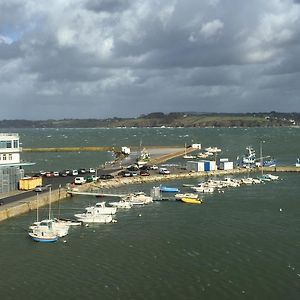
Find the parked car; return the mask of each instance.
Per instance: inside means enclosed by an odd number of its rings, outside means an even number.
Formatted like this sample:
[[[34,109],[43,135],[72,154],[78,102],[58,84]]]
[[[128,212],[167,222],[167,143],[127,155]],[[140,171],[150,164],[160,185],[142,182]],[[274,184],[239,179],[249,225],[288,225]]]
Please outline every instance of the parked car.
[[[171,173],[170,172],[167,168],[160,168],[159,170],[159,174],[167,175]]]
[[[78,173],[81,174],[85,174],[86,173],[86,169],[84,168],[82,168],[78,170]]]
[[[62,171],[58,174],[62,177],[64,177],[68,176],[68,173],[66,171]]]
[[[108,179],[112,179],[115,177],[113,175],[109,174],[103,174],[99,176],[99,179],[108,180]]]
[[[158,168],[158,166],[156,165],[152,165],[150,168],[150,169],[155,170],[159,169]]]
[[[127,170],[130,171],[138,171],[139,169],[138,165],[131,165],[127,167]]]
[[[51,184],[47,184],[49,185],[39,185],[35,187],[34,191],[37,192],[41,192],[49,190],[49,189],[51,186]]]
[[[75,177],[74,182],[75,184],[80,185],[86,183],[86,179],[83,177]]]
[[[85,177],[87,183],[88,182],[94,182],[98,180],[98,176],[94,175],[89,175]]]
[[[118,173],[119,176],[127,177],[130,177],[131,176],[131,172],[129,171],[124,171],[124,170]]]
[[[56,177],[58,177],[60,175],[59,172],[55,171],[54,173],[53,171],[53,176]]]
[[[96,170],[93,168],[89,168],[88,171],[90,173],[96,173]]]
[[[147,171],[151,169],[152,168],[148,165],[144,165],[139,168],[141,170],[146,170]]]
[[[72,170],[70,174],[74,176],[77,176],[78,174],[78,170],[74,169],[75,170]]]
[[[130,176],[133,177],[138,176],[138,173],[136,172],[130,172]]]
[[[45,177],[53,177],[53,175],[54,177],[53,172],[46,172],[45,175]]]

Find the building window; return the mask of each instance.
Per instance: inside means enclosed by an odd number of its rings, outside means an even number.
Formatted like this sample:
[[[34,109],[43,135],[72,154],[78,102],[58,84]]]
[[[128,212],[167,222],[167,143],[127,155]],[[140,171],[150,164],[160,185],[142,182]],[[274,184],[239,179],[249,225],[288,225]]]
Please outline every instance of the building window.
[[[12,148],[12,141],[0,141],[0,148]]]
[[[3,154],[3,161],[6,160],[6,154]]]
[[[9,160],[12,160],[12,154],[9,154]]]
[[[14,148],[18,148],[19,147],[18,142],[18,140],[14,140],[13,142],[13,146]]]

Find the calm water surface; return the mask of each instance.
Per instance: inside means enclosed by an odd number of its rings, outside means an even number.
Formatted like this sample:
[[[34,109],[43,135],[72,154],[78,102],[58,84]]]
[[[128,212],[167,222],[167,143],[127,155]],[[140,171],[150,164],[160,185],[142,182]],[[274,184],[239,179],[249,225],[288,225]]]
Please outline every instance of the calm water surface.
[[[270,183],[224,190],[225,192],[204,196],[204,205],[186,205],[174,201],[154,203],[142,208],[135,208],[117,213],[117,223],[85,226],[71,229],[68,237],[54,244],[45,245],[32,242],[27,236],[26,231],[30,223],[35,220],[35,211],[0,223],[1,250],[0,255],[1,299],[187,299],[299,299],[300,287],[300,198],[300,174],[279,174],[282,180]],[[212,129],[130,129],[102,130],[79,130],[87,138],[89,145],[111,145],[114,138],[116,145],[124,145],[127,137],[128,145],[138,144],[142,135],[144,144],[164,144],[175,145],[193,140],[206,145],[219,146],[234,157],[243,151],[247,144],[258,145],[261,139],[267,140],[264,146],[266,151],[284,163],[293,163],[299,154],[299,129]],[[24,147],[39,146],[54,146],[50,140],[62,143],[62,134],[68,133],[67,146],[76,146],[78,130],[47,130],[24,130],[20,132]],[[84,197],[75,197],[60,203],[60,214],[67,217],[96,202],[96,198]],[[143,190],[149,193],[152,184],[122,187],[111,192],[125,192]],[[181,187],[187,181],[172,181],[165,184]],[[70,153],[62,154],[67,166]],[[58,204],[54,204],[53,215],[58,215]],[[91,163],[97,163],[97,157],[91,157]],[[46,216],[47,210],[39,212]],[[189,183],[198,183],[196,178]],[[94,139],[99,135],[99,140]]]

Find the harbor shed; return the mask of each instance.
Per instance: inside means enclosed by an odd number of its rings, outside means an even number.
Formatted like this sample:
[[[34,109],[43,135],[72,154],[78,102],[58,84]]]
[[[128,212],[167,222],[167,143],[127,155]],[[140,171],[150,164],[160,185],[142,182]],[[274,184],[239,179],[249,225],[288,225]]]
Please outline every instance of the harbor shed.
[[[231,170],[235,167],[233,167],[233,162],[227,161],[223,161],[225,162],[220,162],[219,167],[220,170]]]
[[[216,162],[214,161],[203,160],[199,161],[188,161],[186,165],[186,169],[189,171],[199,172],[202,171],[213,171],[217,169],[216,166]]]

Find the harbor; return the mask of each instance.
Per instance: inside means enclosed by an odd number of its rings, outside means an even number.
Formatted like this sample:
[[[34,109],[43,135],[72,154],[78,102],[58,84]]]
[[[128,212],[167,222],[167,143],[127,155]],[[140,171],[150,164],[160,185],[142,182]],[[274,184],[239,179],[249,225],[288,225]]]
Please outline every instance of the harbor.
[[[49,283],[53,278],[53,274],[61,274],[65,280],[56,281],[57,297],[86,296],[95,285],[102,289],[96,293],[105,298],[142,298],[153,290],[172,295],[174,299],[197,299],[199,292],[207,298],[223,298],[224,284],[229,297],[238,299],[242,294],[265,296],[276,298],[288,290],[292,300],[297,298],[299,256],[297,243],[299,214],[297,196],[299,192],[299,167],[295,167],[298,147],[293,146],[297,130],[247,130],[247,137],[241,129],[174,130],[170,129],[142,130],[145,136],[143,140],[144,148],[150,152],[149,165],[157,165],[158,169],[149,169],[149,176],[141,176],[139,171],[128,171],[127,166],[133,164],[139,151],[133,151],[132,159],[124,157],[118,162],[110,151],[30,152],[22,153],[24,160],[38,162],[30,168],[32,175],[42,170],[59,172],[65,169],[96,169],[98,176],[110,174],[114,177],[76,185],[69,184],[77,176],[55,177],[43,177],[43,184],[52,184],[52,190],[36,193],[29,191],[19,191],[20,200],[0,206],[1,212],[0,234],[2,241],[2,264],[4,269],[15,269],[14,278],[5,278],[1,285],[7,292],[7,299],[13,299],[15,293],[36,296],[35,281],[40,275],[40,265],[46,262],[48,271],[44,276]],[[247,145],[254,145],[259,163],[260,157],[259,140],[266,134],[274,138],[263,146],[263,156],[272,155],[279,163],[274,167],[255,167],[247,168],[235,165],[233,169],[201,171],[193,170],[220,167],[220,158],[229,158],[221,166],[228,168],[238,155],[243,154]],[[34,224],[49,219],[49,204],[50,200],[52,219],[75,220],[81,225],[70,225],[67,236],[63,230],[55,233],[61,237],[45,235],[51,245],[31,241],[40,237]],[[41,142],[46,147],[61,136],[71,136],[71,131],[61,131],[47,130],[42,132]],[[139,150],[140,131],[123,129],[124,135],[131,133],[132,140],[120,140],[116,146],[120,149],[122,144]],[[223,150],[216,158],[217,164],[208,163],[209,158],[193,158],[200,152],[209,147],[217,146]],[[174,146],[187,135],[186,139],[201,140],[203,147],[194,151]],[[161,199],[145,205],[133,201],[137,197],[150,196],[153,188],[163,190]],[[87,218],[96,210],[100,210],[101,204],[104,208],[125,205],[106,217],[95,215],[96,219]],[[108,138],[118,134],[119,130],[109,132],[90,130],[91,141],[100,132],[107,145],[114,145]],[[280,177],[276,180],[250,184],[249,177],[254,180],[263,174],[270,174]],[[84,285],[80,284],[81,280],[67,277],[71,265],[73,272],[83,272],[85,276]],[[160,132],[162,138],[152,143],[164,146],[151,148],[151,142]],[[283,274],[280,283],[275,281],[274,273]],[[37,234],[30,238],[28,230],[29,226]],[[21,134],[23,146],[30,143]],[[166,169],[171,174],[159,174],[160,169]],[[71,292],[74,282],[81,287]],[[86,178],[96,173],[78,174]],[[284,146],[279,141],[289,137]],[[256,280],[256,274],[263,274],[260,280]],[[194,163],[190,165],[190,170],[186,169],[189,161]],[[139,175],[123,177],[126,173]],[[153,132],[147,141],[147,132]],[[210,137],[212,133],[216,134],[214,141]],[[28,280],[22,282],[25,273]],[[67,292],[62,292],[66,287],[70,287]],[[193,201],[194,193],[199,197]],[[147,299],[156,299],[154,295]],[[27,268],[20,267],[25,263]],[[252,290],[255,283],[256,291]]]

